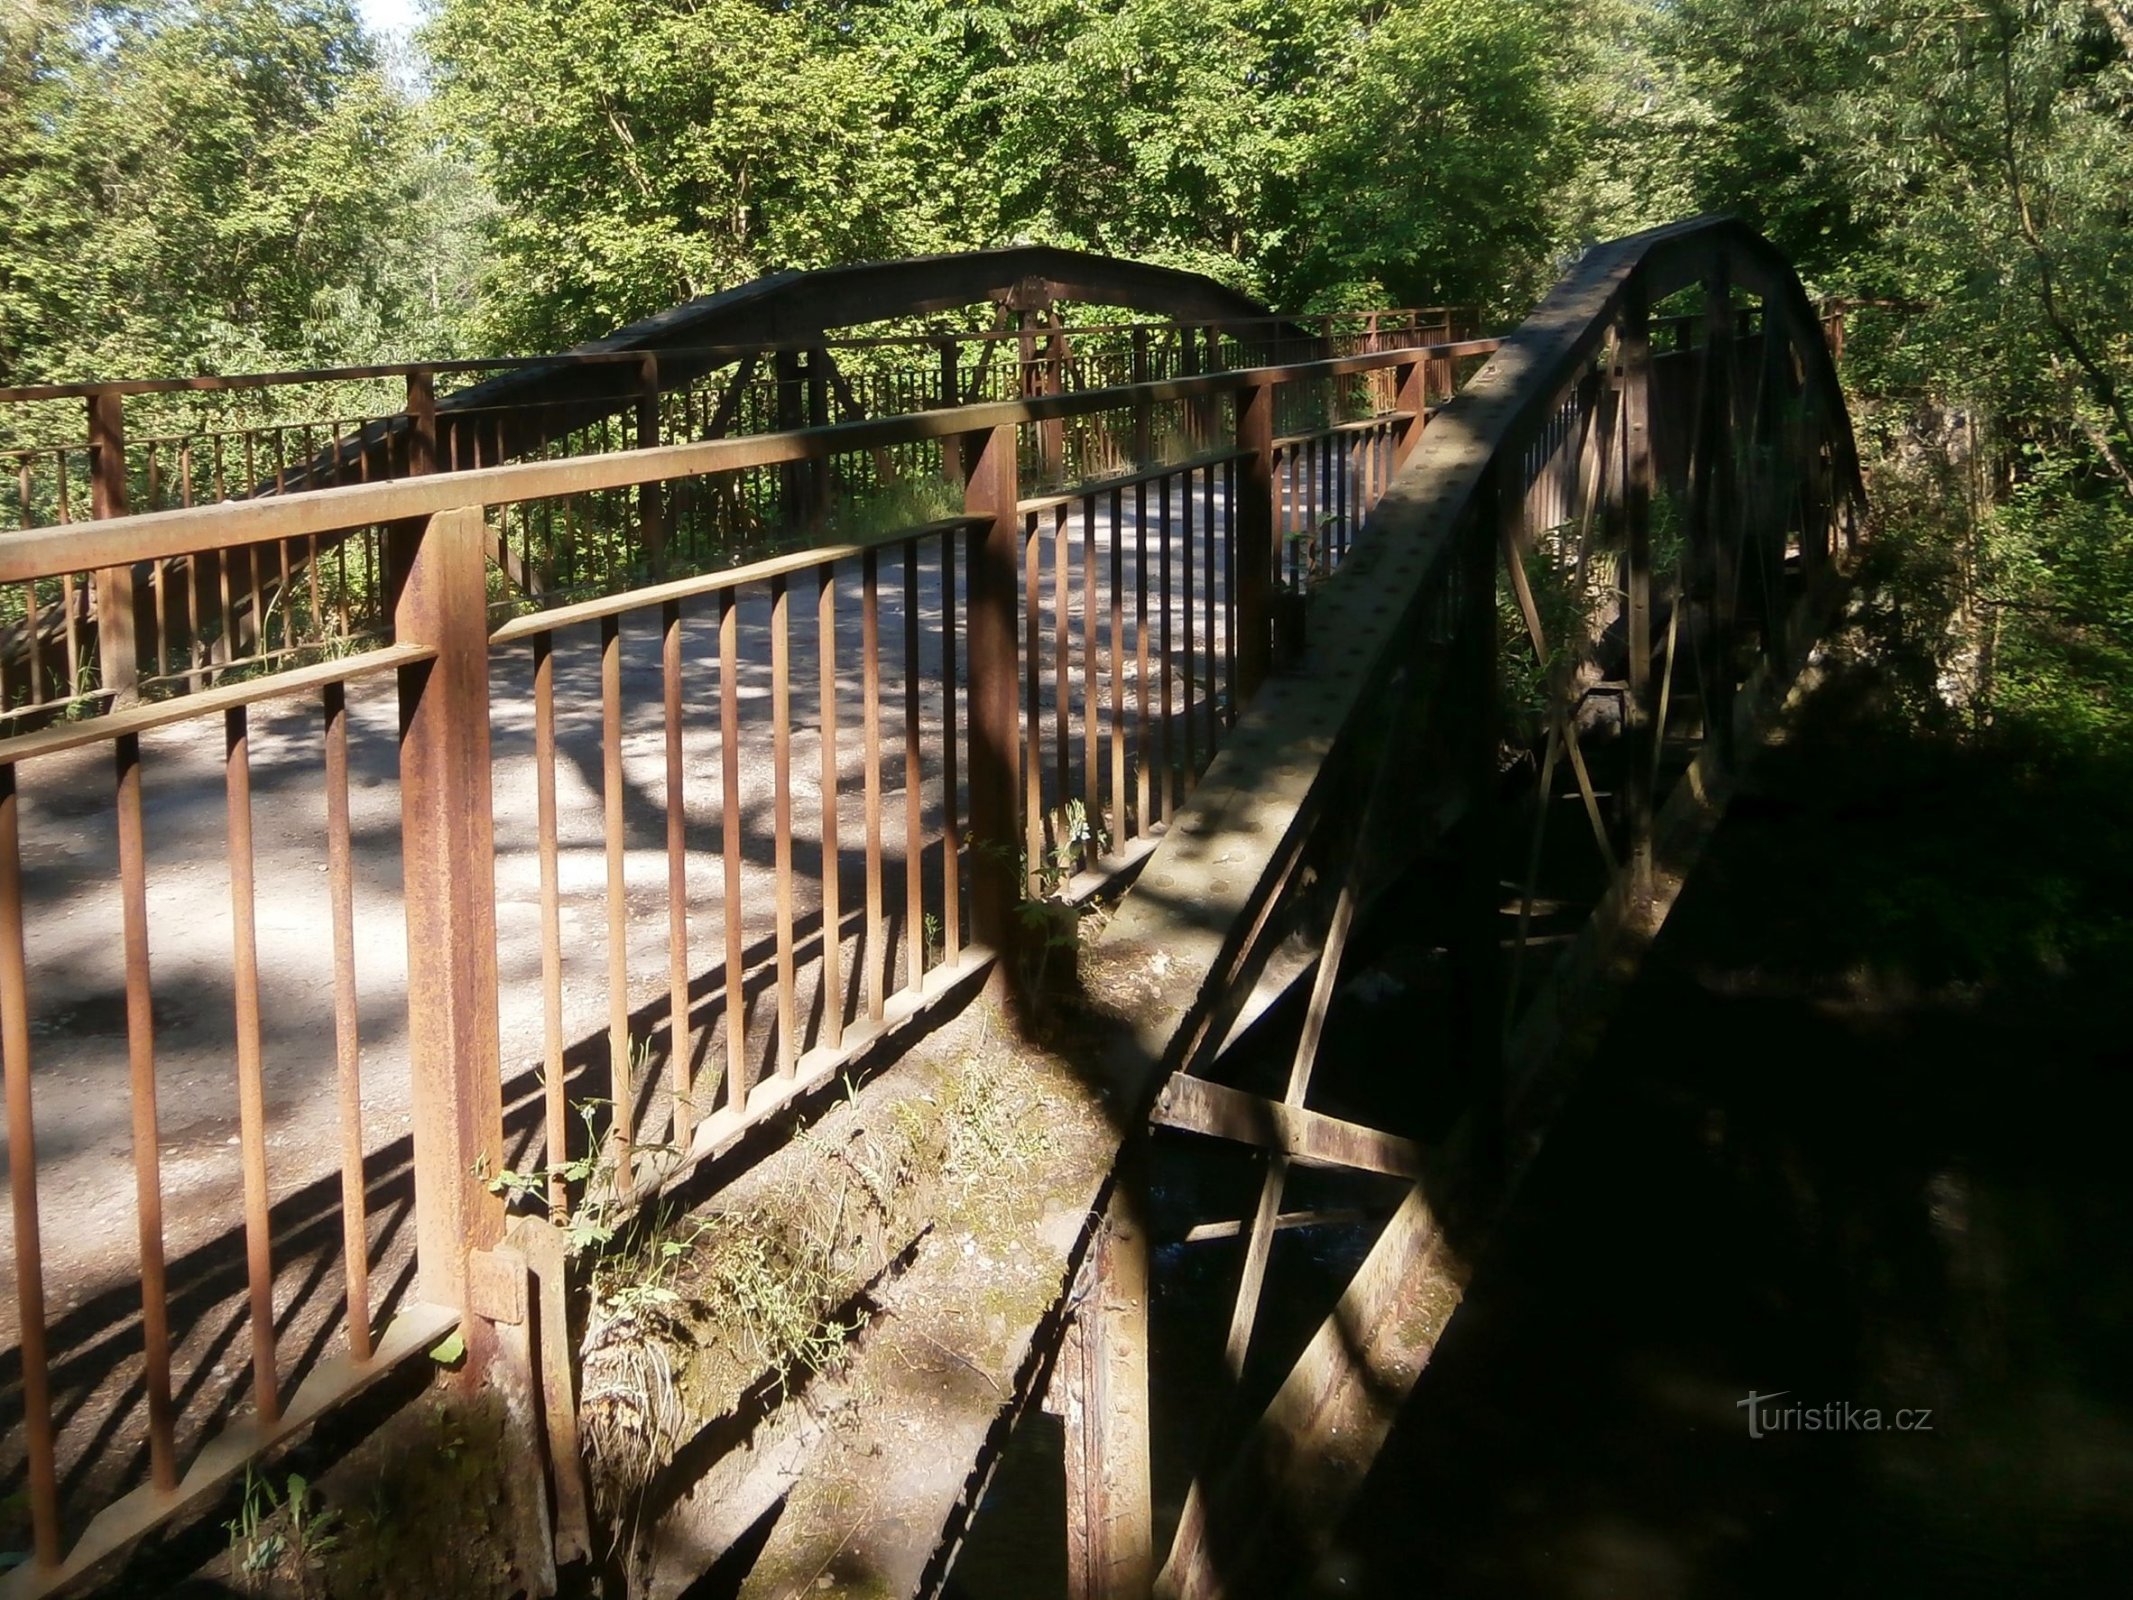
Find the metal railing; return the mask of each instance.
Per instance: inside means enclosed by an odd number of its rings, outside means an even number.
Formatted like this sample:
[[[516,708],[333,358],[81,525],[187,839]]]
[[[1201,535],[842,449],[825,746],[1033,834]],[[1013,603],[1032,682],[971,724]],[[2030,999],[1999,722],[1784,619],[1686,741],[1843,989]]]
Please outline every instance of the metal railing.
[[[13,493],[0,494],[0,527],[28,528],[413,475],[809,426],[1001,398],[1036,397],[1350,351],[1366,352],[1450,337],[1455,313],[1434,310],[1343,314],[1302,324],[1275,318],[1207,324],[1121,323],[813,340],[801,343],[572,352],[552,357],[321,369],[307,372],[0,389],[0,463]],[[387,621],[382,532],[346,528],[273,553],[149,561],[129,575],[48,574],[41,582],[0,588],[0,723],[33,721],[80,704],[200,688],[232,671],[319,658],[381,633]],[[627,510],[544,507],[542,523],[499,532],[495,556],[520,593],[610,591],[676,569],[722,562],[818,522],[827,508],[941,472],[939,451],[919,446],[824,464],[733,474],[659,518]],[[1029,435],[1024,478],[1058,484],[1149,456],[1165,434],[1195,431],[1193,418],[1154,418],[1155,435],[1116,436],[1099,419],[1059,418]],[[440,395],[440,380],[585,373],[559,397],[485,399],[484,384]],[[157,408],[146,427],[127,428],[127,400]],[[216,408],[181,426],[170,410],[182,401]],[[398,407],[384,398],[396,383],[405,387]]]
[[[1311,610],[1329,645],[1265,687],[1088,956],[1092,990],[1138,997],[1105,1070],[1159,1129],[1221,1141],[1262,1158],[1257,1205],[1224,1187],[1217,1217],[1185,1237],[1240,1240],[1243,1270],[1225,1337],[1150,1337],[1149,1191],[1192,1193],[1160,1169],[1168,1133],[1121,1162],[1112,1188],[1082,1190],[1115,1220],[1098,1247],[1132,1259],[1092,1268],[1072,1344],[1126,1402],[1069,1429],[1069,1552],[1127,1589],[1191,1598],[1302,1583],[1382,1445],[1567,1085],[1564,1064],[1594,1020],[1577,1002],[1619,982],[1624,960],[1651,932],[1737,773],[1735,749],[1779,703],[1832,609],[1865,504],[1844,398],[1815,312],[1783,257],[1734,219],[1704,218],[1594,248],[1436,415]],[[1301,1338],[1287,1304],[1284,1354],[1253,1337],[1293,1164],[1404,1179],[1351,1279],[1319,1300],[1323,1320]],[[1397,871],[1399,940],[1429,957],[1400,1000],[1401,1070],[1314,1078],[1352,928]],[[1150,1460],[1160,1448],[1186,1494],[1162,1568]],[[1176,1383],[1213,1395],[1151,1446],[1148,1395]],[[1699,303],[1666,341],[1655,309],[1677,294]],[[1288,1028],[1250,1032],[1282,994],[1294,997]],[[1273,1357],[1277,1383],[1240,1378]]]
[[[251,676],[169,674],[169,696],[0,739],[0,994],[22,1425],[0,1467],[24,1487],[32,1557],[4,1592],[41,1594],[214,1492],[249,1460],[480,1310],[481,1262],[503,1233],[506,1190],[549,1218],[616,1217],[694,1170],[920,1012],[969,986],[1022,942],[1022,907],[1119,867],[1163,831],[1269,668],[1275,593],[1337,569],[1431,408],[1495,344],[1466,340],[973,403],[762,435],[702,439],[241,499],[0,534],[0,588],[64,581],[111,596],[137,571],[212,561],[226,591],[308,569],[355,530],[378,577],[375,640],[346,635],[348,654]],[[676,577],[576,599],[516,594],[496,576],[510,534],[596,503],[658,527],[689,497],[746,475],[830,473],[899,450],[936,461],[953,513]],[[216,1267],[214,1211],[172,1194],[165,1152],[178,1149],[192,1197],[199,1149],[173,1142],[170,1060],[184,1067],[189,1101],[224,1073],[237,1088],[230,1163],[242,1247]],[[1068,444],[1059,457],[1088,480],[1025,494],[1046,436],[1151,440],[1165,414],[1180,419],[1174,457],[1125,462]],[[72,1082],[104,1084],[125,1108],[125,1161],[84,1146]],[[131,1176],[134,1238],[80,1234],[75,1195]],[[94,1037],[69,1025],[89,968],[118,976],[119,1020]],[[228,1026],[166,1020],[171,971],[229,1002]],[[58,1097],[56,1155],[40,1166],[37,1113]],[[87,904],[116,940],[56,933]],[[124,1040],[125,1077],[110,1077],[98,1038]],[[249,1378],[215,1367],[241,1346]]]

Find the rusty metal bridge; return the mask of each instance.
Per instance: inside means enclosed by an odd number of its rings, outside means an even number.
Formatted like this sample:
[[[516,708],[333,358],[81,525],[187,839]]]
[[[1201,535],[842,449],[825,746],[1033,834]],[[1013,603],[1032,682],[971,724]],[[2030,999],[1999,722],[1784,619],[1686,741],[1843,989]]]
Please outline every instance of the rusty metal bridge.
[[[1748,741],[1829,615],[1864,502],[1822,322],[1772,247],[1723,217],[1592,248],[1520,328],[1485,339],[1444,310],[1282,318],[1195,275],[1040,249],[773,277],[558,357],[2,392],[15,527],[0,533],[0,1005],[12,1241],[1,1470],[23,1526],[9,1597],[87,1587],[223,1500],[258,1462],[445,1359],[456,1392],[502,1394],[515,1440],[540,1463],[511,1570],[528,1593],[591,1557],[635,1593],[675,1594],[753,1551],[741,1593],[781,1594],[860,1570],[881,1593],[938,1591],[1006,1440],[1040,1406],[1062,1419],[1073,1591],[1088,1596],[1277,1592],[1308,1568],[1316,1529],[1359,1483],[1561,1093],[1614,969],[1658,923]],[[739,1230],[854,1144],[960,1095],[997,1060],[1019,1062],[1027,1123],[1008,1238],[956,1237],[1022,1287],[968,1318],[941,1188],[914,1182],[813,1292],[852,1340],[834,1360],[743,1373],[750,1423],[708,1404],[656,1427],[627,1517],[601,1492],[586,1296],[615,1252]],[[1150,1400],[1151,1201],[1207,1141],[1253,1151],[1256,1199],[1212,1201],[1184,1238],[1231,1243],[1235,1311],[1196,1363],[1223,1380],[1174,1504],[1150,1480],[1166,1421]],[[1356,927],[1391,913],[1428,932],[1430,1029],[1382,1086],[1319,1079],[1320,1045]],[[1333,1215],[1292,1199],[1320,1171],[1368,1175],[1374,1243],[1315,1333],[1250,1382],[1272,1239]],[[899,1426],[926,1442],[908,1474],[862,1459]],[[864,1480],[864,1510],[800,1514]]]

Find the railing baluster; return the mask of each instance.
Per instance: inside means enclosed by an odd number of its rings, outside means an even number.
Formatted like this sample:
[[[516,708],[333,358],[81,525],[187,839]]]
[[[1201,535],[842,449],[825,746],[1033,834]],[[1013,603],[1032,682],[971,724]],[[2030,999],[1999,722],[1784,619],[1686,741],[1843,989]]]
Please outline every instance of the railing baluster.
[[[1054,739],[1053,760],[1055,791],[1048,813],[1063,807],[1071,794],[1072,742],[1071,738],[1072,566],[1068,551],[1069,511],[1064,502],[1053,509],[1052,559],[1053,563],[1052,606],[1053,635],[1052,684]]]
[[[146,893],[146,859],[138,735],[124,735],[114,741],[116,826],[119,846],[132,1126],[143,1317],[144,1377],[148,1403],[151,1480],[159,1490],[173,1489],[177,1482],[162,1211],[156,1079]]]
[[[821,1043],[832,1050],[841,1047],[845,1020],[844,1001],[839,829],[839,779],[836,607],[836,572],[834,562],[825,562],[818,568],[817,635],[820,722],[821,810],[820,921],[823,969],[821,981],[822,1017]]]
[[[862,556],[862,638],[864,758],[865,894],[866,917],[864,934],[865,992],[868,1019],[878,1025],[884,1016],[886,968],[883,889],[880,702],[879,569],[877,548],[870,546]]]
[[[28,1496],[37,1566],[56,1567],[62,1556],[63,1534],[58,1507],[55,1439],[50,1396],[33,1110],[23,891],[16,768],[0,763],[0,1051],[4,1065],[22,1396],[28,1467]]]
[[[1111,806],[1107,824],[1114,848],[1123,845],[1128,837],[1127,768],[1124,686],[1124,626],[1123,615],[1124,563],[1123,556],[1122,491],[1114,487],[1108,498],[1110,534],[1109,607]]]
[[[923,753],[921,743],[921,723],[919,542],[912,538],[901,545],[903,616],[905,888],[906,984],[915,992],[922,987],[927,955],[924,901]]]
[[[771,581],[771,616],[774,818],[777,1018],[776,1071],[787,1078],[795,1071],[800,1050],[797,1035],[797,987],[793,933],[793,887],[789,629],[787,580],[781,573]]]
[[[1150,733],[1147,536],[1148,512],[1147,483],[1145,479],[1135,484],[1134,542],[1135,650],[1135,691],[1136,725],[1134,744],[1135,787],[1134,835],[1146,834],[1151,826]]]
[[[1222,601],[1217,584],[1220,535],[1214,486],[1216,469],[1209,465],[1201,475],[1201,517],[1205,539],[1202,555],[1202,622],[1206,656],[1205,693],[1207,722],[1206,760],[1211,763],[1220,743],[1222,670],[1220,651],[1223,643],[1217,626]]]
[[[347,1333],[350,1354],[360,1362],[372,1356],[368,1275],[368,1244],[358,999],[355,966],[352,841],[349,805],[349,749],[344,685],[334,682],[323,690],[328,872],[334,947],[334,999]]]
[[[1623,411],[1626,463],[1624,486],[1625,540],[1624,561],[1627,661],[1628,760],[1624,786],[1633,892],[1642,899],[1651,895],[1653,879],[1652,837],[1651,576],[1651,520],[1654,480],[1649,306],[1637,281],[1625,291],[1619,348],[1623,369]]]
[[[1196,616],[1196,569],[1194,493],[1193,474],[1189,469],[1178,476],[1181,504],[1182,540],[1181,578],[1183,694],[1183,766],[1180,774],[1183,791],[1188,794],[1196,786],[1199,770],[1197,755],[1198,689],[1198,624]]]
[[[752,1081],[747,1054],[741,862],[741,832],[743,825],[740,788],[738,626],[737,597],[731,588],[719,591],[718,637],[722,789],[721,832],[725,934],[724,982],[726,1041],[727,1105],[737,1113],[744,1112]]]
[[[1173,817],[1178,801],[1176,758],[1173,749],[1173,723],[1174,719],[1171,512],[1171,479],[1166,477],[1157,481],[1159,508],[1158,513],[1160,674],[1161,680],[1159,734],[1160,750],[1160,812],[1165,824]]]
[[[662,605],[661,644],[664,737],[669,969],[669,1086],[674,1144],[686,1148],[695,1119],[690,1097],[691,1018],[689,993],[691,970],[688,910],[687,829],[683,734],[683,627],[680,601],[671,599]]]
[[[1099,836],[1103,820],[1102,792],[1101,729],[1099,702],[1098,570],[1095,538],[1096,495],[1081,496],[1082,599],[1080,620],[1083,664],[1081,701],[1083,788],[1086,830],[1081,854],[1084,866],[1092,866],[1100,853]]]
[[[568,1161],[568,1114],[562,1003],[562,960],[559,881],[553,635],[544,631],[533,638],[534,749],[542,930],[544,1106],[548,1173],[547,1196],[551,1219],[559,1223],[567,1218],[569,1201],[563,1170]]]
[[[1041,647],[1043,611],[1041,580],[1042,543],[1038,514],[1033,513],[1018,527],[1024,567],[1022,666],[1025,680],[1024,691],[1022,780],[1023,894],[1036,895],[1040,878],[1043,834],[1042,767]]]
[[[611,1085],[611,1136],[617,1193],[629,1194],[633,1179],[632,1150],[635,1140],[634,1042],[631,1038],[627,949],[628,927],[625,794],[622,755],[621,641],[618,615],[602,617],[600,634],[603,832],[606,872],[608,1041]]]
[[[959,790],[960,772],[959,752],[958,677],[955,535],[951,532],[941,537],[940,578],[942,661],[942,690],[943,944],[943,961],[952,966],[960,960],[962,942]],[[961,454],[956,441],[949,440],[948,455],[960,464]]]
[[[255,1407],[261,1424],[273,1424],[280,1416],[272,1294],[273,1282],[257,944],[248,713],[241,705],[225,713],[228,861],[232,903],[233,959],[241,1153]]]

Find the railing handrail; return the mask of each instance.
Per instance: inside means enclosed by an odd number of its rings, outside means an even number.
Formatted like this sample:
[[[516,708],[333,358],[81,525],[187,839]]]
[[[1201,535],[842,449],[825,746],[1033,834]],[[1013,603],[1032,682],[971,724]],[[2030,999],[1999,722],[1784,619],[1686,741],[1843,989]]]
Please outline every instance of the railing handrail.
[[[777,465],[1151,403],[1191,399],[1262,385],[1355,375],[1421,361],[1490,354],[1502,341],[1483,339],[1406,347],[1272,367],[1232,368],[1186,377],[856,420],[776,433],[757,434],[399,478],[138,514],[106,520],[0,533],[0,584],[405,520],[461,507],[550,498]]]
[[[1013,342],[1032,335],[1029,329],[982,329],[928,333],[780,339],[695,346],[649,346],[611,350],[569,350],[543,355],[437,359],[239,374],[199,374],[181,377],[92,380],[55,384],[0,387],[0,404],[154,394],[226,392],[317,383],[372,381],[417,375],[512,371],[558,365],[632,365],[651,357],[726,361],[772,353],[905,347],[934,352],[943,344]],[[1143,321],[1067,325],[1056,331],[1068,337],[1182,327],[1225,330],[1266,325],[1307,325],[1328,318],[1345,321],[1373,318],[1449,318],[1466,307],[1397,307],[1316,315],[1228,317],[1197,319],[1150,318]],[[1034,336],[1048,339],[1054,330],[1045,329]],[[1379,328],[1380,334],[1402,330]]]

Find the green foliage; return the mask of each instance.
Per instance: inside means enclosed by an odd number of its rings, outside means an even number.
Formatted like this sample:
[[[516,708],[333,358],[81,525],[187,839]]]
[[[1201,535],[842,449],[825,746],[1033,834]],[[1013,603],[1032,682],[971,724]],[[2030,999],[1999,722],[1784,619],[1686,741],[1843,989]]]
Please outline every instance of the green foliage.
[[[493,234],[481,330],[490,344],[550,349],[774,270],[909,254],[943,241],[929,226],[933,182],[922,143],[892,120],[889,86],[831,8],[720,0],[682,6],[653,0],[444,0],[426,39],[439,67],[438,103],[503,206]]]
[[[434,220],[447,182],[424,143],[418,113],[387,81],[346,0],[146,0],[143,4],[27,9],[0,39],[0,383],[199,370],[235,371],[446,347],[456,309]]]
[[[1572,96],[1548,46],[1546,18],[1530,0],[1433,0],[1388,11],[1352,0],[1123,0],[1093,7],[1076,0],[882,0],[876,4],[536,0],[446,0],[426,40],[440,67],[439,102],[502,203],[481,327],[490,342],[549,347],[777,269],[1026,240],[1067,244],[1191,268],[1294,305],[1385,299],[1509,301],[1545,255],[1547,194],[1563,172]]]
[[[1380,284],[1393,304],[1478,304],[1508,308],[1529,297],[1531,268],[1547,255],[1545,198],[1565,159],[1559,142],[1568,114],[1550,74],[1554,20],[1524,0],[1438,1],[1388,10],[1360,39],[1338,72],[1317,129],[1301,150],[1298,287],[1322,294],[1332,285]]]
[[[300,1474],[290,1473],[283,1490],[277,1491],[273,1480],[247,1467],[236,1515],[225,1523],[231,1562],[240,1578],[263,1582],[285,1566],[294,1568],[300,1580],[318,1567],[340,1544],[340,1512],[319,1505],[310,1483]]]

